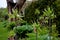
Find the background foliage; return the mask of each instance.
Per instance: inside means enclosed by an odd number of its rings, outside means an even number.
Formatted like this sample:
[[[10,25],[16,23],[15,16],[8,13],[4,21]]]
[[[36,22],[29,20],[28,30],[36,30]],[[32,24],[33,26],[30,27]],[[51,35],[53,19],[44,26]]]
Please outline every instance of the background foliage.
[[[60,34],[60,0],[38,0],[37,2],[32,2],[31,5],[28,6],[28,7],[26,7],[26,9],[25,9],[25,17],[21,18],[21,17],[16,17],[17,16],[17,11],[13,11],[14,13],[12,16],[14,16],[14,19],[15,17],[20,19],[18,20],[10,22],[8,21],[8,18],[10,18],[11,16],[9,16],[10,14],[8,14],[7,8],[0,8],[0,38],[1,40],[7,40],[9,36],[15,36],[17,32],[19,35],[21,34],[24,35],[24,33],[29,36],[28,37],[27,40],[35,40],[36,39],[36,35],[37,35],[37,38],[38,40],[49,40],[48,36],[49,37],[49,32],[50,30],[48,29],[49,26],[48,26],[48,24],[49,23],[48,20],[49,18],[48,18],[50,16],[50,18],[52,19],[52,23],[51,23],[52,25],[51,26],[52,29],[51,29],[52,32],[51,33],[52,40],[58,40],[58,36],[60,37],[60,35],[57,35]],[[30,31],[33,31],[33,32],[30,32]],[[28,24],[27,26],[26,24]],[[8,16],[9,16],[9,17]],[[30,33],[29,32],[30,32]],[[18,35],[17,35],[18,36]]]

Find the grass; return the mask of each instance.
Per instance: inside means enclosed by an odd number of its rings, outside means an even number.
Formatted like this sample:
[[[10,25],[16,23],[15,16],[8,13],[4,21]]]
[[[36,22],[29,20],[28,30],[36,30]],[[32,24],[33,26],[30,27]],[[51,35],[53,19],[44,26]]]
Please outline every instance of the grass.
[[[4,28],[2,22],[0,22],[0,40],[8,40],[8,32],[6,28]]]

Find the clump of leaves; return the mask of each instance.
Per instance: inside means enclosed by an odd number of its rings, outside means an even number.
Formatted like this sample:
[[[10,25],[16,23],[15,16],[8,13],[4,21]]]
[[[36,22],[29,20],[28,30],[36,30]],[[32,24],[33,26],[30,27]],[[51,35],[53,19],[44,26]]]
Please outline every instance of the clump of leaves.
[[[7,24],[6,27],[8,30],[13,30],[13,29],[16,25],[16,23],[15,22],[11,22]]]
[[[8,25],[8,21],[1,22],[4,24],[2,24],[4,28],[5,27]]]
[[[42,26],[38,23],[33,23],[33,27],[35,27],[36,28],[39,35],[44,35],[48,33],[48,31],[47,27],[44,27]],[[44,28],[41,28],[42,27]]]
[[[10,37],[15,35],[14,31],[12,30],[11,30],[8,35]]]
[[[43,14],[44,12],[43,16],[46,16],[51,18],[52,19],[56,17],[54,13],[53,9],[51,9],[48,5],[47,9],[44,9]]]
[[[18,26],[14,28],[14,32],[18,34],[18,36],[19,34],[21,38],[25,38],[27,35],[25,34],[30,33],[33,31],[33,27],[31,25],[25,24],[27,25]]]

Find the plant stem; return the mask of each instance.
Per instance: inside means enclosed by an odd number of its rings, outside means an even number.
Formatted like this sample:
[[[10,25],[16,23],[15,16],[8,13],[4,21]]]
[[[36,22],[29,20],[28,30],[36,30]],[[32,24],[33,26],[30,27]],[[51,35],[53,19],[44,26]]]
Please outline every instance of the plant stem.
[[[36,40],[37,40],[37,27],[36,29]]]
[[[49,28],[49,40],[51,40],[51,35],[52,29],[51,25],[52,27],[52,19],[51,21],[50,16],[48,20]]]

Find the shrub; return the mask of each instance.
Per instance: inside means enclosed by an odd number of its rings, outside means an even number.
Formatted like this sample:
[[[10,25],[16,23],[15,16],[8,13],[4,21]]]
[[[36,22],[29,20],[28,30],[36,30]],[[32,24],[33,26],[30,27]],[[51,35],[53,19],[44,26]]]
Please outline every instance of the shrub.
[[[12,30],[10,31],[8,36],[10,37],[15,35],[14,31]]]
[[[2,23],[3,27],[7,28],[8,30],[12,30],[16,25],[16,23],[14,22],[5,21],[3,22]]]
[[[9,29],[7,30],[13,30],[13,29],[16,25],[16,23],[14,22],[10,22],[10,24],[9,22],[7,26],[5,26]]]
[[[8,25],[8,21],[3,21],[5,22],[2,22],[3,27],[6,27]]]
[[[14,28],[14,32],[18,34],[18,36],[19,34],[21,38],[25,38],[27,36],[26,33],[31,33],[33,31],[33,27],[31,25],[25,24],[27,25],[19,26],[18,26]]]

